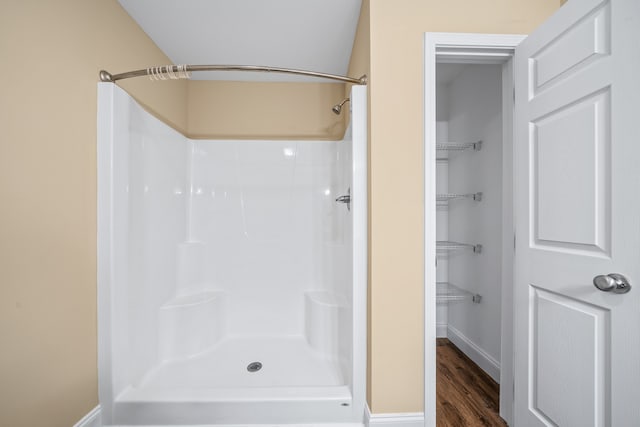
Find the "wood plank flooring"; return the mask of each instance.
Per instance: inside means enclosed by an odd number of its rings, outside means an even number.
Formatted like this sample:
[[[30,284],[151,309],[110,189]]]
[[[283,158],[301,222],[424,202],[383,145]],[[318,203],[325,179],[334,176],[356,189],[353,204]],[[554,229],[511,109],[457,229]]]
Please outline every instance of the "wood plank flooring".
[[[437,399],[436,406],[438,427],[451,427],[508,426],[498,415],[499,401],[499,385],[456,347],[447,338],[439,338],[437,342]]]

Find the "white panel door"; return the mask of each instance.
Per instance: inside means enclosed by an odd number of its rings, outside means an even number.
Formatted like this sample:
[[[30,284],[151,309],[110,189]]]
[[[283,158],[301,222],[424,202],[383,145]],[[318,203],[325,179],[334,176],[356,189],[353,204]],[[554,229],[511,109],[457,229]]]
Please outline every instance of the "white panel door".
[[[640,11],[640,0],[570,0],[517,48],[515,58],[516,103],[515,118],[515,194],[516,206],[515,349],[516,353],[515,426],[612,427],[640,426]],[[633,288],[627,294],[599,291],[593,284],[594,276],[619,273],[628,278]]]

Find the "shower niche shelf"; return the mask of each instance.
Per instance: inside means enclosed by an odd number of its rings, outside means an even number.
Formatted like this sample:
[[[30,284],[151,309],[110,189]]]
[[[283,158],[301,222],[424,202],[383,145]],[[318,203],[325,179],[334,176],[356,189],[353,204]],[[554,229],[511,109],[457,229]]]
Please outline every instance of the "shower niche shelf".
[[[188,358],[200,353],[210,348],[221,340],[224,334],[222,314],[223,310],[225,293],[221,291],[208,291],[193,294],[177,296],[161,305],[158,312],[158,349],[161,360],[174,360]],[[208,328],[198,328],[201,324],[206,324]],[[184,331],[192,331],[185,335]]]
[[[477,254],[481,253],[482,249],[482,244],[471,244],[463,243],[452,241],[437,241],[436,246],[437,252],[443,253],[451,251],[470,250]]]
[[[466,290],[460,288],[448,282],[436,282],[436,299],[437,303],[443,304],[451,302],[471,300],[474,303],[480,303],[482,298],[480,294],[474,294]]]

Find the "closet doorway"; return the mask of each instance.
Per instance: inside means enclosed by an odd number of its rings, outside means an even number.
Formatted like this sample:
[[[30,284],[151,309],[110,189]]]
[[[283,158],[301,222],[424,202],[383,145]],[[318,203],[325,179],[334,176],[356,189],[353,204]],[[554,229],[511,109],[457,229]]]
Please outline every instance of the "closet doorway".
[[[432,49],[432,60],[425,63],[426,93],[436,95],[427,97],[425,129],[425,228],[430,240],[425,240],[425,366],[435,366],[436,370],[425,373],[425,426],[446,425],[454,421],[471,426],[475,420],[485,419],[498,426],[502,419],[510,424],[513,417],[513,251],[513,156],[512,145],[513,79],[512,59],[514,48],[525,37],[512,35],[426,34],[427,50]]]

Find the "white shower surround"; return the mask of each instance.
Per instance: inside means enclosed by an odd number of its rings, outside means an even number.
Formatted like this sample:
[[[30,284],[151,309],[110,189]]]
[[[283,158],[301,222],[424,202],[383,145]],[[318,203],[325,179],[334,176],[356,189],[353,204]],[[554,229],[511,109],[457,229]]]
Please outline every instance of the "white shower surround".
[[[366,355],[366,87],[353,87],[351,96],[352,124],[343,141],[229,141],[189,140],[143,110],[128,94],[112,83],[100,83],[99,88],[98,135],[98,257],[99,388],[103,425],[213,425],[217,424],[362,422],[364,412]],[[354,199],[350,210],[334,201],[350,187]],[[249,373],[245,367],[254,360],[264,363],[260,372]]]

